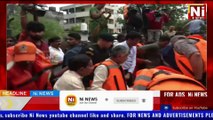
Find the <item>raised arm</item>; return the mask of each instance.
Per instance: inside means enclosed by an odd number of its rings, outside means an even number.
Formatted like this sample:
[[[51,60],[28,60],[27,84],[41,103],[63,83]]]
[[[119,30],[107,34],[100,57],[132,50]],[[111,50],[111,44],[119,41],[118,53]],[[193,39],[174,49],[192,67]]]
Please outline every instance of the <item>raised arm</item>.
[[[24,9],[22,6],[20,14],[21,19],[21,23],[22,31],[25,31],[26,30],[27,18],[27,11],[25,10]]]

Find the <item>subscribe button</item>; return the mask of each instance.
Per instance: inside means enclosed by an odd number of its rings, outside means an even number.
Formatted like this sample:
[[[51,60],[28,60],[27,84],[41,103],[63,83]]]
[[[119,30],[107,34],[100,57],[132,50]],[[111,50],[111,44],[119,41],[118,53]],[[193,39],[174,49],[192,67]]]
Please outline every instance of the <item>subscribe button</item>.
[[[118,97],[120,98],[117,97],[115,98],[114,99],[114,104],[139,104],[139,98],[135,98],[125,97]]]

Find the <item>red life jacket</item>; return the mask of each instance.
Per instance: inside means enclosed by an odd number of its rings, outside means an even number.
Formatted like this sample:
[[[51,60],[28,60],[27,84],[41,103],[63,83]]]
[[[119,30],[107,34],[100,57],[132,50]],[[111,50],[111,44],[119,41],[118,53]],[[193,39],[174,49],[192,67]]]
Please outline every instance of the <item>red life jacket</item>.
[[[36,58],[36,59],[32,65],[33,70],[31,71],[26,70],[20,67],[19,65],[15,64],[7,71],[7,89],[12,90],[52,90],[52,87],[49,80],[51,73],[51,71],[49,70],[45,70],[45,68],[51,66],[51,64],[50,62],[41,51],[37,49]],[[12,61],[13,63],[13,48],[15,47],[11,47],[7,49],[7,67]],[[35,74],[32,74],[33,73]]]

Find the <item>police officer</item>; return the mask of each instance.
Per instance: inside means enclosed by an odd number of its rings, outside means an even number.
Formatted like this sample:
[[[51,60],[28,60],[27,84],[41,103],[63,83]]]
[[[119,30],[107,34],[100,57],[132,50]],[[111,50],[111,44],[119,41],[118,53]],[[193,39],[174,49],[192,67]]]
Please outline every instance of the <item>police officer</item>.
[[[82,51],[86,54],[91,57],[92,60],[94,65],[97,63],[99,63],[105,61],[105,59],[109,58],[110,56],[110,51],[113,45],[113,42],[115,38],[110,34],[106,33],[104,33],[100,35],[98,40],[97,43],[93,44],[87,48],[86,49],[85,51]],[[85,86],[85,88],[90,87],[90,82],[93,78],[93,74],[88,76],[87,76],[83,78],[83,82]]]
[[[112,35],[107,33],[104,33],[100,35],[97,43],[94,44],[88,47],[85,52],[87,55],[91,57],[94,64],[101,62],[108,58],[109,58],[109,56],[110,50],[113,44],[114,39],[115,39]]]

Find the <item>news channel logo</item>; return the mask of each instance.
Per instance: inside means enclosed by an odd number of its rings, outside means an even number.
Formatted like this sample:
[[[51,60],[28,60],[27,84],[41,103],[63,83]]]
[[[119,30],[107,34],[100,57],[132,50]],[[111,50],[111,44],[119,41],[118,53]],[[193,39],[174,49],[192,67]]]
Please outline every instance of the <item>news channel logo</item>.
[[[205,4],[189,4],[188,7],[188,18],[189,20],[200,19],[206,20],[207,12],[207,5]]]
[[[66,95],[65,101],[66,105],[71,106],[75,106],[77,103],[77,99],[75,95],[68,95],[67,97]]]

